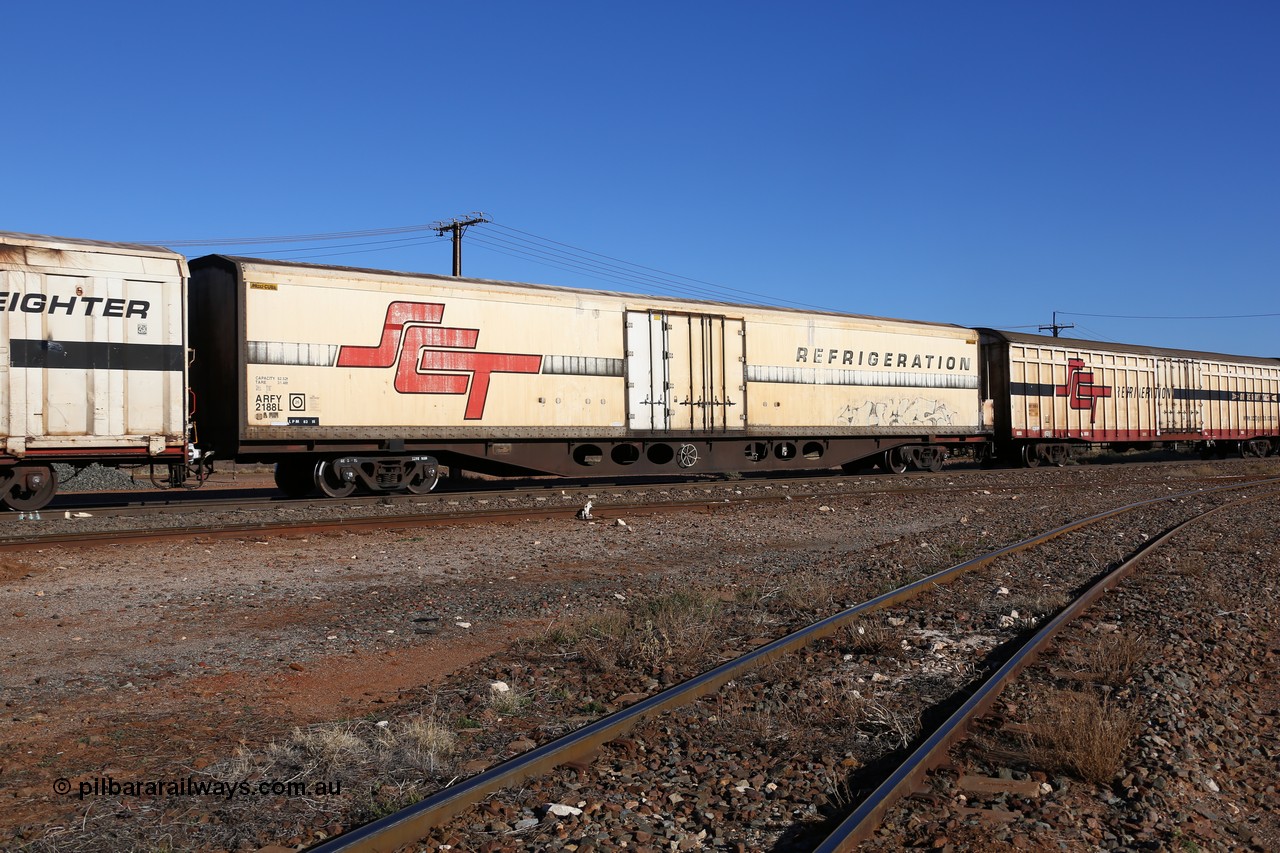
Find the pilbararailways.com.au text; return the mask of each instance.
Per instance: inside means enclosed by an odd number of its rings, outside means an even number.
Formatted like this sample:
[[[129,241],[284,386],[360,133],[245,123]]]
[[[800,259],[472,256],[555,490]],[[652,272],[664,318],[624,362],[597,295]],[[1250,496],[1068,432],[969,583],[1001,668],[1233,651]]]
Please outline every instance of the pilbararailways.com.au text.
[[[275,780],[223,780],[190,776],[180,779],[151,778],[147,779],[129,778],[119,779],[110,775],[73,783],[65,778],[58,778],[53,785],[54,792],[60,795],[76,794],[80,800],[90,797],[120,796],[133,797],[214,797],[230,800],[240,797],[271,796],[299,797],[340,795],[342,787],[341,781]]]

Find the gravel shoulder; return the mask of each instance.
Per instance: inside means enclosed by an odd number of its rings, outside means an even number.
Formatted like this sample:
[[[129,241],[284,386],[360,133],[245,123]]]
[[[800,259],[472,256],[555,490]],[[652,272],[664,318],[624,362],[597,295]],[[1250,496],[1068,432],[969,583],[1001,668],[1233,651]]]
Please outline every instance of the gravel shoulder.
[[[153,544],[85,550],[51,549],[0,557],[0,636],[3,640],[0,739],[10,746],[0,764],[0,847],[90,850],[89,827],[116,835],[116,849],[155,848],[159,837],[198,839],[206,849],[255,849],[268,826],[227,828],[238,816],[206,798],[79,796],[82,786],[100,779],[181,780],[287,740],[295,729],[341,721],[371,725],[413,714],[460,677],[483,685],[500,673],[509,644],[695,583],[727,590],[781,588],[807,572],[875,573],[893,566],[945,567],[967,549],[989,548],[1063,521],[1151,494],[1153,477],[1171,491],[1195,487],[1210,469],[1186,467],[1138,477],[1123,465],[1052,472],[966,472],[951,479],[954,489],[891,495],[849,493],[731,505],[712,513],[628,517],[625,524],[529,520],[493,526]],[[318,811],[294,839],[312,841],[343,826],[343,815]],[[1276,578],[1273,537],[1257,539],[1253,576]],[[638,674],[614,693],[649,690],[653,676]],[[1254,713],[1274,721],[1275,690]],[[1257,635],[1274,662],[1274,632]],[[54,790],[60,778],[72,786],[70,795]],[[1254,527],[1275,530],[1272,514]],[[226,830],[201,834],[210,823]],[[1219,686],[1196,680],[1208,692]]]

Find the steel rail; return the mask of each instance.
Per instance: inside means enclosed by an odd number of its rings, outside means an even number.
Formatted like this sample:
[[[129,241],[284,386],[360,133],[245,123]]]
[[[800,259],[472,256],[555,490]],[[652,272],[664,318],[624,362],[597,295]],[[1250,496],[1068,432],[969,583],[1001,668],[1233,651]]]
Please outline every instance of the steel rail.
[[[1252,496],[1207,510],[1177,524],[1143,545],[1131,556],[1100,578],[1021,646],[1006,663],[984,680],[975,693],[932,734],[815,849],[813,853],[847,853],[869,838],[880,825],[889,808],[922,786],[926,774],[944,762],[950,749],[966,735],[972,723],[988,712],[1005,687],[1030,665],[1056,636],[1107,591],[1127,578],[1140,562],[1188,526],[1216,513],[1277,495],[1273,491]]]
[[[556,491],[575,496],[607,491],[622,494],[657,490],[690,491],[710,491],[783,486],[814,494],[878,495],[957,490],[975,487],[969,484],[936,485],[937,476],[924,471],[920,476],[902,477],[920,485],[877,486],[874,479],[860,480],[858,476],[846,474],[815,477],[755,477],[739,480],[698,480],[637,483],[549,483],[543,486],[499,486],[458,491],[440,490],[420,495],[395,493],[354,495],[340,500],[320,497],[284,498],[274,486],[249,486],[183,493],[186,497],[179,499],[165,493],[133,492],[73,493],[41,510],[52,519],[59,513],[87,511],[97,516],[131,515],[141,510],[155,514],[242,509],[248,506],[265,508],[292,507],[312,507],[330,509],[341,506],[384,506],[398,504],[433,506],[451,500],[540,498]],[[850,491],[832,492],[829,488],[848,483],[865,483]],[[72,497],[91,496],[102,495],[103,499],[97,503],[76,500]],[[231,497],[223,497],[224,492],[233,492]]]
[[[991,471],[974,467],[947,468],[940,472],[915,471],[904,475],[870,475],[836,472],[808,475],[785,473],[779,476],[755,474],[738,479],[660,479],[631,482],[612,480],[586,482],[579,479],[545,480],[529,485],[529,481],[478,483],[462,491],[444,487],[422,495],[399,493],[357,494],[341,500],[320,497],[284,498],[273,484],[252,485],[247,482],[202,490],[61,492],[50,505],[40,510],[52,519],[59,513],[87,511],[97,516],[129,515],[141,510],[157,514],[208,511],[249,506],[274,507],[313,507],[330,510],[336,506],[354,506],[403,504],[429,506],[457,499],[536,498],[558,490],[576,496],[602,491],[629,492],[663,489],[677,490],[755,488],[783,485],[794,488],[813,487],[813,494],[833,494],[826,487],[857,483],[853,490],[837,494],[876,495],[959,490],[976,487],[966,480],[974,475],[987,476]],[[1088,488],[1088,484],[1055,484],[1049,474],[1043,482],[1018,484],[1022,488]],[[1126,468],[1144,469],[1193,465],[1193,462],[1129,463]],[[1257,475],[1221,473],[1215,479],[1251,479]],[[954,484],[938,485],[938,480],[953,477],[963,480]],[[907,485],[878,485],[886,479]],[[223,497],[221,493],[232,493],[234,497]],[[97,503],[91,502],[95,495],[101,498]],[[1012,486],[997,486],[1002,491]]]
[[[27,536],[19,538],[0,538],[0,551],[19,550],[57,546],[68,547],[94,547],[130,543],[201,538],[232,538],[253,535],[277,535],[285,533],[344,531],[363,529],[402,529],[419,527],[478,524],[504,519],[547,519],[576,517],[581,508],[573,506],[556,508],[505,508],[447,513],[383,516],[365,516],[304,521],[258,522],[230,525],[199,526]],[[593,520],[609,521],[624,515],[640,516],[682,511],[710,511],[737,503],[785,500],[784,495],[748,498],[663,502],[647,504],[609,505],[593,515]]]
[[[426,836],[427,832],[493,792],[564,765],[586,763],[604,744],[619,737],[644,718],[655,716],[714,692],[734,678],[829,635],[857,617],[913,599],[931,586],[950,582],[997,559],[1027,549],[1120,514],[1157,503],[1265,484],[1280,484],[1280,478],[1260,482],[1230,484],[1139,501],[1083,518],[961,563],[844,610],[695,677],[584,726],[563,737],[533,749],[423,799],[417,803],[310,848],[310,853],[389,853]]]
[[[609,489],[631,492],[667,488],[711,492],[732,490],[742,486],[814,486],[818,488],[767,494],[755,492],[712,500],[667,501],[599,506],[605,521],[619,513],[647,514],[698,508],[729,503],[755,502],[832,497],[871,497],[975,489],[973,484],[897,486],[836,491],[822,488],[823,484],[838,486],[857,478],[846,477],[793,477],[736,481],[609,485],[549,485],[546,489],[490,490],[459,492],[438,492],[427,495],[379,495],[348,499],[340,504],[329,499],[282,500],[278,498],[167,502],[156,505],[141,503],[93,508],[93,516],[116,517],[202,512],[289,509],[339,510],[351,507],[385,507],[398,504],[414,505],[430,513],[409,515],[347,516],[313,521],[255,522],[233,525],[179,526],[133,530],[74,533],[40,533],[0,537],[0,551],[62,546],[80,547],[150,541],[166,541],[194,536],[215,537],[386,527],[430,526],[434,524],[477,524],[490,520],[516,517],[535,518],[561,518],[577,512],[577,505],[454,511],[439,508],[445,501],[539,498],[556,489],[579,498]],[[1054,485],[1046,482],[1045,488],[1093,488],[1088,484]],[[1014,491],[1015,486],[993,486],[994,491]],[[45,509],[45,513],[72,512],[70,508]],[[1260,481],[1250,478],[1240,485]]]

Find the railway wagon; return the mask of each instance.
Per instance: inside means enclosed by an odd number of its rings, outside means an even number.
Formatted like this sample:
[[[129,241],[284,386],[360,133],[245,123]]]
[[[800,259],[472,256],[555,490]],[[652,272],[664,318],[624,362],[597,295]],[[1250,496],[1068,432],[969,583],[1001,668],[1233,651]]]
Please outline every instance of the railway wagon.
[[[836,467],[874,458],[893,468],[940,465],[946,445],[983,442],[990,429],[980,417],[977,332],[957,326],[642,296],[526,284],[313,265],[214,255],[191,260],[190,315],[195,426],[199,445],[223,458],[275,461],[279,487],[294,495],[317,488],[334,497],[362,488],[425,491],[435,485],[437,464],[494,474],[536,473],[582,475]]]
[[[1108,444],[1118,449],[1176,442],[1195,442],[1206,455],[1235,452],[1245,456],[1264,456],[1280,450],[1280,360],[1098,342],[980,329],[983,351],[982,384],[985,394],[999,401],[994,417],[996,456],[1027,465],[1064,462],[1073,443]]]
[[[53,463],[161,462],[185,471],[186,432],[185,292],[187,273],[185,258],[164,248],[0,232],[0,498],[10,509],[29,510],[44,507],[58,486]]]

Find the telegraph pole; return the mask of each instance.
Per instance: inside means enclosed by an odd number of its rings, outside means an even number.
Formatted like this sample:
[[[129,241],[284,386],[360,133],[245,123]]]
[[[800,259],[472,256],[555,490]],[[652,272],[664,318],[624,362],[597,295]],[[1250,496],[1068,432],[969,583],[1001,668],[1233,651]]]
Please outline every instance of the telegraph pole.
[[[1043,325],[1038,327],[1041,332],[1052,330],[1052,334],[1055,338],[1060,336],[1060,330],[1074,328],[1075,324],[1058,324],[1057,317],[1058,311],[1053,311],[1053,323],[1047,326]]]
[[[453,277],[461,277],[461,240],[464,230],[470,226],[492,221],[485,214],[478,212],[474,212],[464,217],[456,217],[448,222],[440,221],[433,223],[428,227],[435,229],[438,236],[444,236],[445,232],[452,232],[453,258]]]

